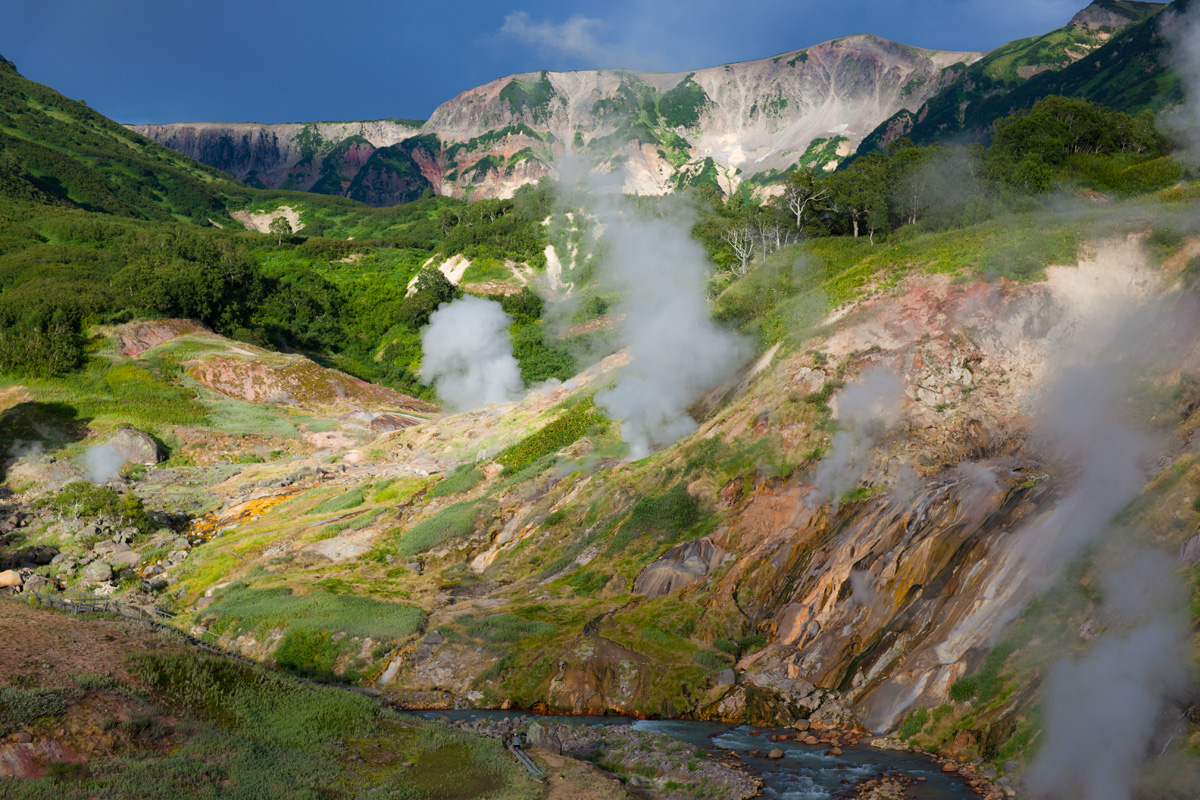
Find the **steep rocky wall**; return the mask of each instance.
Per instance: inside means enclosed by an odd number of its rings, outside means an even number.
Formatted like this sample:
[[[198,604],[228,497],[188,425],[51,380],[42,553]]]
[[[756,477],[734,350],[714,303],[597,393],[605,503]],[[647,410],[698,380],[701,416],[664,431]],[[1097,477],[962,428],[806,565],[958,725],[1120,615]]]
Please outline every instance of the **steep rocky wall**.
[[[974,63],[982,54],[921,50],[868,35],[856,35],[767,59],[674,74],[619,71],[541,72],[504,77],[465,92],[440,106],[420,129],[395,121],[269,125],[198,123],[136,126],[133,130],[256,186],[347,194],[378,206],[413,199],[395,175],[408,170],[377,170],[359,178],[362,167],[376,162],[376,154],[419,134],[437,136],[441,151],[411,162],[428,183],[419,187],[458,197],[509,197],[520,186],[556,173],[556,164],[568,152],[589,161],[597,171],[626,170],[626,191],[659,194],[701,176],[729,191],[751,175],[792,167],[814,139],[843,136],[854,146],[881,122],[904,108],[913,111],[943,86],[949,65]]]

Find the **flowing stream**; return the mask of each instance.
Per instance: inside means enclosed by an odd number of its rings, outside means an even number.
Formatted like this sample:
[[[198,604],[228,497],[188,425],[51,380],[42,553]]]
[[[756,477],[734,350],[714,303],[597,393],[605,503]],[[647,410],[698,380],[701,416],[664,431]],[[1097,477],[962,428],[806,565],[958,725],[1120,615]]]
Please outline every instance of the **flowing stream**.
[[[844,747],[841,756],[827,756],[828,745],[809,746],[790,741],[769,742],[769,734],[786,732],[748,726],[685,720],[639,720],[622,717],[553,716],[546,719],[556,724],[589,725],[629,725],[635,730],[666,735],[718,754],[722,751],[736,753],[747,771],[764,781],[762,796],[768,800],[830,800],[858,781],[891,772],[926,779],[907,786],[908,796],[916,800],[974,800],[978,797],[958,776],[942,773],[939,763],[918,754],[859,746]],[[482,711],[421,712],[422,717],[456,720],[496,720],[536,716],[522,712]],[[773,748],[783,751],[784,757],[773,761],[764,756]],[[749,755],[752,750],[760,751],[761,756]]]

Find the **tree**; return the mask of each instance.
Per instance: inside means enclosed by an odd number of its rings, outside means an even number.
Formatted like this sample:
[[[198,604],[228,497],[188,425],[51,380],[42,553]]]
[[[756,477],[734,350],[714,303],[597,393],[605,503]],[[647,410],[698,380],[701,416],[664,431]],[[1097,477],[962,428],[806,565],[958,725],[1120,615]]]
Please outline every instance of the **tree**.
[[[795,217],[797,229],[802,231],[807,214],[827,206],[832,198],[832,189],[808,166],[801,166],[799,169],[789,174],[783,197],[784,204]]]
[[[722,233],[721,238],[731,249],[737,262],[732,271],[739,276],[743,276],[747,273],[749,264],[753,257],[755,242],[755,230],[751,225],[744,223],[735,223],[729,227]]]
[[[277,246],[282,245],[282,238],[286,236],[290,236],[293,232],[291,224],[283,213],[272,219],[269,228],[270,233],[277,236]]]

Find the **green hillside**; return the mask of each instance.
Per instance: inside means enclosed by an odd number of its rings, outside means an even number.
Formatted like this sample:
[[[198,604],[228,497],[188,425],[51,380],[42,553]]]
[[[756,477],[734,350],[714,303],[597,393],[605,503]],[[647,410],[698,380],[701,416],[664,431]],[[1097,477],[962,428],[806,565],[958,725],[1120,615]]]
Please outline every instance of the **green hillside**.
[[[999,48],[971,66],[951,68],[962,72],[954,82],[925,103],[916,115],[904,109],[876,128],[860,145],[858,153],[872,152],[903,134],[922,144],[963,137],[980,138],[994,120],[1031,106],[1040,98],[1056,95],[1081,98],[1130,113],[1145,109],[1160,110],[1180,100],[1178,80],[1165,68],[1165,43],[1159,31],[1159,13],[1168,5],[1157,3],[1106,3],[1130,19],[1129,26],[1118,31],[1104,28],[1093,30],[1083,26],[1066,26],[1037,37],[1014,41]]]
[[[47,87],[22,77],[11,62],[0,58],[0,180],[6,195],[75,208],[149,220],[187,220],[206,224],[208,218],[226,219],[223,195],[244,193],[246,189],[228,176],[133,133],[78,101],[72,100]]]

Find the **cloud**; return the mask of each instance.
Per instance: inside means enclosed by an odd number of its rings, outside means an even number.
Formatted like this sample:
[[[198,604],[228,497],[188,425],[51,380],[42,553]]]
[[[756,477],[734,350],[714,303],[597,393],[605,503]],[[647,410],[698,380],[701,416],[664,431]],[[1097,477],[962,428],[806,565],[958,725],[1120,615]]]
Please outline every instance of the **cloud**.
[[[575,14],[562,23],[534,20],[524,10],[508,14],[498,34],[503,38],[510,38],[533,46],[546,56],[563,56],[590,66],[606,68],[633,68],[653,66],[631,46],[603,41],[603,37],[612,31],[612,26],[600,19]]]

